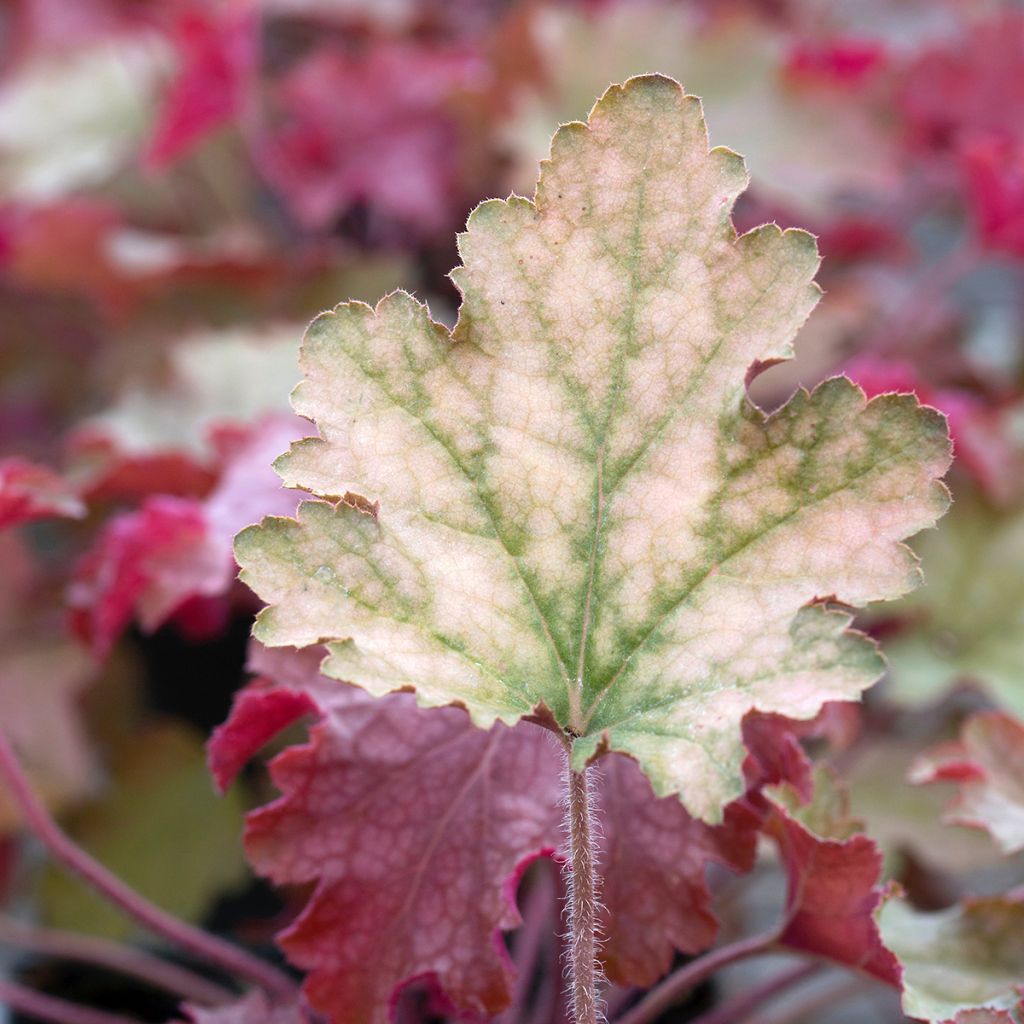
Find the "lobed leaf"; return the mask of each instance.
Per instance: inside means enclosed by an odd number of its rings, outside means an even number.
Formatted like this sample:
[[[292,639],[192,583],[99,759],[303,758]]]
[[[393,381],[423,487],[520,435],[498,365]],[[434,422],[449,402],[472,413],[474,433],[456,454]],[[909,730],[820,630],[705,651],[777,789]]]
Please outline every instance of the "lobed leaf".
[[[1016,1011],[1020,1003],[1019,983],[1024,969],[1024,902],[1017,894],[970,899],[948,909],[933,913],[915,911],[900,899],[891,899],[882,906],[878,918],[884,944],[897,956],[903,968],[903,1011],[909,1016],[932,1022],[986,1020],[977,1011],[989,1010],[998,1021],[998,1011]]]
[[[817,252],[811,235],[766,225],[737,238],[728,214],[747,177],[741,159],[727,149],[709,149],[700,103],[667,78],[649,75],[609,89],[588,120],[558,130],[533,203],[518,197],[480,204],[459,241],[464,265],[452,273],[464,301],[452,335],[406,293],[391,294],[374,309],[351,302],[319,317],[307,331],[294,407],[318,425],[321,437],[299,443],[277,463],[285,482],[328,499],[301,505],[297,519],[269,519],[236,539],[242,577],[268,603],[255,632],[267,645],[329,644],[323,671],[378,695],[413,688],[424,705],[460,704],[480,728],[514,722],[543,706],[570,739],[576,769],[608,748],[637,758],[659,795],[678,793],[691,814],[712,822],[743,788],[740,721],[751,708],[810,719],[826,701],[854,699],[881,674],[880,656],[825,599],[856,605],[899,596],[919,580],[915,558],[899,541],[934,522],[948,502],[938,478],[950,460],[944,419],[906,395],[871,401],[846,379],[832,379],[766,417],[744,397],[750,369],[790,356],[792,338],[817,301]]]
[[[952,782],[959,784],[959,795],[945,816],[948,823],[986,829],[1006,854],[1015,853],[1024,849],[1024,727],[1016,719],[999,712],[991,711],[974,714],[964,723],[959,740],[933,749],[916,760],[911,769],[910,780],[917,783]]]

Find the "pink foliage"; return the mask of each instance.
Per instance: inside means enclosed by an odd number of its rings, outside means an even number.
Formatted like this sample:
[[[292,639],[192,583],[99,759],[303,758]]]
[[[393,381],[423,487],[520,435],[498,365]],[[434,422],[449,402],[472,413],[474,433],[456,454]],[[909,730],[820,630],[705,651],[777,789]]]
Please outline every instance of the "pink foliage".
[[[181,12],[176,20],[173,35],[178,61],[176,73],[164,98],[161,111],[143,158],[144,164],[151,168],[159,168],[183,156],[209,134],[240,116],[248,95],[249,79],[255,70],[258,52],[259,17],[256,5],[248,0],[229,0],[217,8],[191,7]]]
[[[482,71],[478,58],[462,49],[427,48],[408,43],[381,42],[358,54],[323,46],[290,71],[277,89],[282,121],[262,149],[263,170],[305,228],[323,229],[359,201],[422,231],[436,230],[450,219],[459,190],[459,135],[453,103],[460,91],[473,88]]]
[[[80,517],[84,514],[84,507],[67,482],[55,472],[46,467],[18,457],[0,458],[0,529],[51,516]]]
[[[183,611],[195,634],[223,624],[224,615],[215,602],[226,600],[236,575],[231,545],[236,532],[264,514],[292,514],[298,501],[297,493],[285,490],[269,464],[302,432],[302,425],[293,417],[270,417],[254,428],[250,436],[238,445],[227,460],[217,485],[205,499],[157,495],[146,499],[138,510],[116,515],[110,519],[77,567],[68,596],[75,630],[100,656],[108,651],[127,624],[135,617],[146,632],[158,628],[176,613]],[[197,598],[216,599],[213,604],[187,604]]]

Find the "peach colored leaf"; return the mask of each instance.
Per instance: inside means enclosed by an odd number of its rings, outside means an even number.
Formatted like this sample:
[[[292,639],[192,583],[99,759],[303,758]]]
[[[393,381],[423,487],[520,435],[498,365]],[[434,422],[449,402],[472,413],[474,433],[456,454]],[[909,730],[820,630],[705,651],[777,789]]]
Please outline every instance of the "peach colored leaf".
[[[1007,854],[1024,850],[1024,726],[1010,716],[997,711],[975,713],[963,725],[959,740],[933,749],[917,759],[911,767],[910,778],[914,783],[953,782],[959,784],[959,795],[946,816],[948,823],[986,829]]]
[[[832,379],[767,417],[747,401],[743,386],[751,368],[792,355],[792,338],[817,301],[817,254],[811,235],[767,225],[736,238],[729,209],[747,182],[742,159],[722,148],[709,150],[700,103],[667,78],[649,75],[609,89],[584,123],[559,129],[533,202],[516,197],[480,204],[459,241],[464,265],[452,273],[464,299],[453,335],[408,294],[394,293],[376,307],[347,303],[316,319],[307,332],[294,408],[316,422],[322,437],[298,443],[277,464],[285,482],[328,499],[301,505],[297,519],[268,519],[235,542],[244,580],[268,603],[255,632],[268,645],[328,644],[325,674],[354,682],[376,695],[412,688],[423,705],[462,704],[476,725],[511,724],[544,705],[567,737],[576,769],[607,748],[636,757],[659,795],[678,793],[691,814],[711,822],[743,790],[740,721],[751,708],[809,719],[828,700],[855,700],[882,670],[874,645],[847,630],[850,616],[827,606],[831,596],[854,606],[899,596],[918,582],[917,562],[900,540],[935,522],[948,503],[938,477],[950,460],[944,419],[907,396],[883,396],[871,403],[846,379]]]

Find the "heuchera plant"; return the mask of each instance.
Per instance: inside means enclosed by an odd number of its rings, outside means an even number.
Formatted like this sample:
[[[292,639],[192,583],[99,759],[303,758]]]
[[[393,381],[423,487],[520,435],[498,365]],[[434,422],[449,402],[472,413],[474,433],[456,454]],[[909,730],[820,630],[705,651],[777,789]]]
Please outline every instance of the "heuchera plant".
[[[0,965],[0,1005],[59,1024],[401,1024],[740,1023],[917,1019],[935,1024],[1024,1024],[1024,644],[1024,339],[1020,284],[1024,255],[1024,16],[1009,3],[802,4],[533,0],[525,4],[128,1],[16,3],[0,83],[0,323],[0,562],[0,945],[24,954]],[[449,286],[453,234],[481,196],[530,190],[552,126],[582,112],[604,85],[648,66],[679,73],[751,162],[708,144],[699,101],[665,76],[632,78],[556,134],[533,199],[486,200],[470,216]],[[949,519],[913,541],[929,585],[905,542],[946,510],[947,423],[958,453]],[[376,299],[400,282],[431,303],[394,291],[373,307],[348,301],[313,321],[299,355],[300,323],[344,294]],[[79,990],[53,961],[94,967]]]
[[[392,293],[374,308],[348,302],[319,317],[306,333],[294,409],[315,423],[321,436],[299,441],[275,465],[287,485],[316,495],[291,518],[270,518],[238,535],[235,548],[243,579],[267,602],[254,633],[268,647],[327,646],[320,677],[297,687],[248,692],[213,746],[228,778],[239,745],[306,710],[322,715],[311,745],[278,759],[274,775],[285,796],[251,821],[249,853],[278,882],[319,881],[309,907],[283,940],[294,961],[311,971],[305,991],[313,1007],[344,1021],[384,1020],[395,987],[428,973],[460,1009],[497,1014],[509,1002],[513,977],[495,933],[518,922],[506,887],[523,863],[557,842],[558,788],[564,789],[569,973],[574,1021],[598,1020],[602,955],[615,978],[647,985],[665,970],[672,948],[700,949],[709,934],[700,877],[708,858],[743,866],[751,838],[725,812],[745,792],[743,723],[755,712],[812,720],[827,702],[854,699],[882,674],[875,644],[850,628],[849,607],[899,597],[920,579],[915,556],[900,542],[936,521],[949,501],[939,480],[951,458],[944,417],[905,395],[867,399],[847,378],[833,378],[766,417],[744,394],[752,372],[792,355],[791,340],[817,301],[813,236],[769,224],[737,237],[729,214],[747,179],[742,160],[726,148],[709,149],[700,103],[668,78],[648,75],[611,88],[584,123],[559,128],[532,201],[516,197],[480,204],[458,242],[463,263],[452,275],[464,299],[452,333],[406,292]],[[863,866],[856,839],[826,846],[763,796],[744,810],[778,839],[794,885],[785,923],[773,939],[895,977],[869,916],[878,858],[869,848]],[[642,850],[644,824],[669,830],[678,861],[695,860],[696,913],[675,915],[680,895],[665,892],[666,913],[643,919],[671,868]],[[849,926],[830,898],[823,923],[820,887],[838,887],[854,899]],[[638,865],[655,880],[642,897],[632,890]],[[596,821],[608,811],[603,854]]]

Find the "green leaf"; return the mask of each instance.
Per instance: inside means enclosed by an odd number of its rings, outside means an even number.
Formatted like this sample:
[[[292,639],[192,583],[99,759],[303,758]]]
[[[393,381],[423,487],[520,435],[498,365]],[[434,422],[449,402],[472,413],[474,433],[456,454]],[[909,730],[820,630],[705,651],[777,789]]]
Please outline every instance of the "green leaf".
[[[887,901],[878,914],[884,944],[896,955],[904,968],[902,1007],[907,1016],[935,1022],[951,1020],[963,1011],[981,1008],[1012,1010],[1020,1003],[1019,985],[1024,969],[1024,902],[1007,895],[972,899],[942,911],[929,913],[918,912],[898,898]]]
[[[198,921],[225,888],[242,882],[246,869],[240,841],[243,813],[241,798],[236,792],[219,799],[211,786],[201,738],[188,729],[170,722],[151,725],[136,734],[117,754],[111,766],[112,782],[108,795],[70,818],[68,826],[74,838],[116,875],[167,910],[187,920]],[[129,938],[136,926],[72,876],[53,868],[43,877],[42,898],[44,917],[54,926],[117,939]]]
[[[235,547],[244,580],[268,602],[255,632],[269,646],[329,643],[324,672],[379,694],[413,688],[424,705],[462,704],[478,726],[515,721],[543,705],[571,740],[575,767],[609,747],[636,757],[660,796],[677,792],[693,815],[712,821],[742,788],[740,720],[752,707],[806,719],[828,700],[853,699],[879,676],[881,661],[872,644],[847,630],[849,616],[819,601],[833,595],[852,605],[899,596],[918,580],[916,561],[900,540],[933,522],[947,506],[946,491],[935,481],[950,459],[944,419],[907,396],[886,396],[869,404],[850,381],[834,378],[767,418],[744,397],[749,366],[791,356],[791,340],[817,301],[817,251],[810,234],[766,225],[737,238],[728,213],[747,180],[741,158],[724,148],[709,150],[700,103],[667,78],[648,75],[608,89],[585,124],[567,124],[556,133],[533,203],[518,197],[480,204],[459,241],[463,265],[451,275],[465,298],[452,336],[411,296],[395,292],[376,307],[347,303],[316,319],[305,336],[295,409],[318,425],[321,437],[298,443],[277,464],[284,481],[330,500],[302,504],[297,521],[273,518],[240,534]]]
[[[916,545],[926,572],[927,585],[892,610],[908,617],[915,627],[890,639],[886,648],[892,667],[886,695],[912,706],[940,700],[956,680],[968,680],[981,684],[1002,707],[1024,718],[1024,574],[1020,570],[1024,555],[1024,515],[993,510],[974,497],[960,495],[940,537],[925,534]]]

